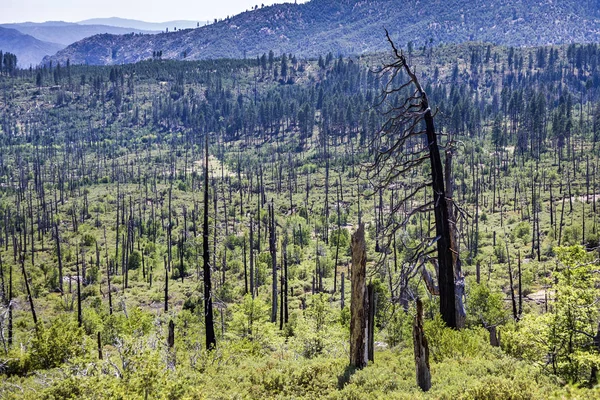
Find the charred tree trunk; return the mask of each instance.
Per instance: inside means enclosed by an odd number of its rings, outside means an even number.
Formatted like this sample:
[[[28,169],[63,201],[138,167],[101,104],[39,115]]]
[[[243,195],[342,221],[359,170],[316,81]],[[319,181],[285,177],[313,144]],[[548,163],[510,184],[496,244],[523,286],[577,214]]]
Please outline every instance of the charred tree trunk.
[[[8,298],[8,346],[11,347],[13,342],[13,306],[12,302],[13,294],[13,266],[11,262],[9,265],[9,275]]]
[[[169,287],[169,278],[167,265],[167,260],[165,260],[165,279],[164,298],[164,311],[168,313],[168,305]]]
[[[269,248],[271,256],[272,268],[272,297],[271,320],[272,323],[276,323],[277,317],[277,268],[276,251],[277,253],[276,244],[276,232],[273,200],[269,207],[269,215],[270,219],[269,224]]]
[[[431,387],[431,376],[429,362],[429,353],[428,342],[425,336],[423,325],[423,305],[420,299],[417,299],[417,307],[416,314],[413,326],[413,331],[414,351],[416,370],[416,378],[418,386],[424,391],[428,391]]]
[[[213,350],[216,346],[216,339],[214,329],[214,325],[212,299],[212,290],[211,275],[209,259],[210,255],[209,248],[209,220],[208,216],[209,202],[209,153],[208,144],[209,146],[208,134],[206,134],[205,139],[204,193],[204,206],[203,229],[203,270],[205,319],[206,335],[206,346],[207,350]]]
[[[250,292],[253,299],[254,299],[255,295],[254,261],[254,256],[253,258],[254,250],[254,241],[253,228],[254,222],[253,224],[253,220],[251,217],[250,224],[250,234],[249,239],[250,243],[249,247],[250,253],[250,264],[249,262],[250,272],[249,276],[250,278]]]
[[[425,127],[425,132],[428,145],[428,152],[431,168],[431,185],[433,192],[433,198],[437,252],[437,259],[439,267],[439,273],[440,311],[442,318],[448,327],[455,328],[460,327],[457,321],[457,299],[455,295],[455,269],[460,272],[460,261],[454,240],[454,229],[449,211],[448,201],[446,197],[444,172],[432,112],[428,102],[427,95],[421,86],[416,76],[408,65],[404,56],[399,53],[388,34],[388,39],[394,51],[396,62],[388,67],[397,70],[404,70],[415,87]]]
[[[21,263],[21,267],[24,281],[26,289],[27,297],[30,307],[33,321],[37,331],[38,320],[36,313],[28,279],[25,268],[25,256],[24,252],[20,255]]]
[[[366,305],[367,301],[366,274],[366,244],[365,239],[364,224],[359,224],[358,230],[352,236],[352,289],[351,310],[350,333],[350,364],[352,368],[361,369],[367,365],[368,361],[367,336],[368,336],[367,325]]]
[[[77,286],[77,308],[78,326],[81,327],[82,325],[82,313],[81,292],[81,279],[79,264],[79,252],[77,249],[76,262]]]
[[[101,333],[99,330],[97,333],[97,345],[98,355],[98,359],[101,360],[103,359],[103,355],[101,337]]]
[[[341,309],[344,309],[345,305],[345,276],[343,272],[341,274],[341,288],[340,286],[341,294]]]

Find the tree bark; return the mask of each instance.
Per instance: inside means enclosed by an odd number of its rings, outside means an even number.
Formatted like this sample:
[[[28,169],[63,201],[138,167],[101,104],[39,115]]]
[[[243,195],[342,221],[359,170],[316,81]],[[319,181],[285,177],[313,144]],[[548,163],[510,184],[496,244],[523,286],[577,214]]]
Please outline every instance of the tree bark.
[[[420,299],[417,299],[417,310],[413,326],[413,331],[414,351],[416,370],[416,378],[418,386],[424,391],[428,391],[431,387],[431,376],[429,362],[429,353],[428,342],[425,336],[423,326],[423,305]]]
[[[368,362],[367,345],[367,327],[366,312],[367,290],[365,282],[366,276],[366,246],[365,239],[364,224],[360,223],[357,231],[352,236],[352,291],[351,306],[350,337],[350,365],[356,369],[360,369],[366,366]]]

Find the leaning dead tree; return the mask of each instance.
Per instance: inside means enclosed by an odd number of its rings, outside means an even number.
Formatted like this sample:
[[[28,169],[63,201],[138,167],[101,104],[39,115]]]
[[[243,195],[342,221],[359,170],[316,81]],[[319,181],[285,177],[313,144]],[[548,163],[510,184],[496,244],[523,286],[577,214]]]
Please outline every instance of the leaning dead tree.
[[[419,82],[415,72],[411,70],[402,52],[397,49],[386,30],[387,38],[393,50],[393,60],[378,71],[384,82],[383,93],[377,108],[387,118],[381,129],[374,135],[371,145],[375,153],[374,162],[367,167],[370,179],[376,191],[393,190],[402,195],[390,205],[389,217],[379,233],[388,237],[388,243],[394,242],[398,232],[405,232],[408,224],[415,218],[434,214],[434,228],[429,228],[429,219],[422,223],[418,240],[405,240],[407,235],[400,235],[400,239],[412,256],[408,261],[414,268],[422,268],[429,288],[435,288],[431,293],[440,296],[440,314],[448,327],[459,328],[464,325],[464,309],[462,303],[464,281],[461,272],[457,243],[458,236],[452,211],[453,205],[445,186],[449,182],[450,166],[447,158],[445,174],[432,111],[426,94]],[[437,271],[438,284],[434,285],[425,268],[425,263],[431,263]],[[422,179],[417,172],[428,162],[430,166],[431,175]]]

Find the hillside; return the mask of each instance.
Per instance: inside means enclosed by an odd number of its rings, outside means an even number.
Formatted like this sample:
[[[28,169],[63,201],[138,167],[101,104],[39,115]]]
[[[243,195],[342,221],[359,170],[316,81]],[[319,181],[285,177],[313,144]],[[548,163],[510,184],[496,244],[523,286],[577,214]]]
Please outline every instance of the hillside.
[[[302,56],[314,56],[330,52],[348,55],[383,50],[386,46],[382,28],[388,28],[396,41],[405,46],[411,40],[417,48],[425,45],[455,42],[480,41],[506,45],[527,46],[576,42],[583,43],[598,41],[600,37],[600,14],[598,1],[585,2],[565,1],[561,2],[524,0],[513,2],[503,0],[490,2],[458,0],[429,2],[393,0],[355,1],[314,0],[303,4],[282,4],[255,9],[201,28],[154,35],[104,35],[88,38],[72,45],[47,59],[64,63],[68,59],[75,64],[113,64],[130,63],[151,58],[154,51],[162,51],[162,57],[172,59],[202,59],[226,57],[255,57],[271,50],[278,54],[290,52]]]
[[[38,65],[44,57],[55,53],[63,47],[59,44],[47,42],[39,40],[32,36],[20,32],[14,29],[0,27],[0,50],[6,52],[10,52],[17,55],[18,65],[22,67],[28,67],[31,65]]]
[[[83,24],[69,23],[60,21],[58,22],[30,23],[24,23],[4,24],[0,26],[17,30],[22,33],[32,36],[38,40],[60,44],[64,47],[91,36],[105,33],[119,35],[134,33],[155,33],[160,29],[138,29],[131,27],[110,26],[109,24]],[[37,62],[41,62],[41,57]]]

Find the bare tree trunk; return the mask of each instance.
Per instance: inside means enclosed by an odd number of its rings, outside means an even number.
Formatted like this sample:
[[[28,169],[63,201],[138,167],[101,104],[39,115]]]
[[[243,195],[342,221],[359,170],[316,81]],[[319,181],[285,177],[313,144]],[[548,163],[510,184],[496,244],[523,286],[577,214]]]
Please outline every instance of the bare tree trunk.
[[[360,223],[357,231],[352,236],[352,269],[353,267],[352,280],[351,317],[350,326],[350,365],[355,368],[360,369],[366,366],[368,362],[367,345],[366,341],[368,336],[365,304],[367,300],[366,275],[366,244],[365,239],[364,224]]]
[[[101,338],[101,333],[99,330],[97,333],[97,343],[98,359],[101,360],[103,359],[102,343]]]
[[[13,294],[13,264],[9,262],[9,277],[8,300],[8,346],[11,347],[13,342],[13,306],[12,302]]]
[[[341,309],[344,309],[345,305],[345,279],[344,272],[342,272],[341,275],[341,298]]]
[[[205,143],[204,193],[204,207],[203,230],[203,268],[205,320],[206,334],[206,346],[207,350],[213,350],[216,346],[216,339],[214,329],[212,298],[212,288],[209,259],[209,220],[208,216],[209,200],[209,191],[208,187],[209,183],[209,165],[208,161],[209,157],[209,151],[208,147],[209,143],[208,136],[206,132]]]
[[[490,345],[494,347],[500,347],[500,335],[498,331],[496,326],[490,326],[487,328],[490,334]]]
[[[272,200],[269,206],[269,215],[270,219],[269,224],[269,248],[271,256],[272,268],[272,296],[271,319],[271,323],[276,323],[277,317],[277,294],[277,266],[276,253],[277,251],[275,219],[274,214],[274,205]]]
[[[253,226],[254,224],[251,216],[250,225],[250,234],[249,239],[250,243],[249,248],[250,252],[249,257],[250,255],[250,264],[249,262],[250,272],[249,276],[250,278],[250,292],[253,300],[255,296],[255,288],[254,265],[254,243]]]
[[[81,327],[82,325],[82,314],[81,291],[81,278],[79,266],[79,248],[75,251],[77,252],[76,257],[76,263],[77,285],[77,308],[78,326]]]
[[[25,266],[25,257],[24,250],[23,252],[20,256],[21,262],[21,267],[24,281],[26,289],[27,297],[29,302],[32,315],[32,318],[37,331],[37,327],[38,321],[34,305],[33,298],[31,292],[28,278],[26,273]]]
[[[431,387],[431,376],[429,362],[429,353],[428,342],[425,336],[423,326],[423,305],[420,299],[417,299],[417,310],[413,326],[413,331],[414,351],[416,370],[416,378],[418,386],[424,391],[428,391]]]
[[[168,270],[167,265],[168,267],[167,260],[165,259],[165,280],[164,299],[164,311],[168,313],[168,303],[169,289],[168,285],[169,281]]]
[[[367,298],[368,302],[367,309],[367,327],[368,361],[374,361],[374,325],[376,309],[376,305],[378,296],[374,289],[373,283],[367,286],[367,291],[368,295]]]
[[[175,335],[174,329],[175,325],[172,319],[169,321],[168,328],[168,333],[167,344],[169,349],[171,349],[174,347]]]

